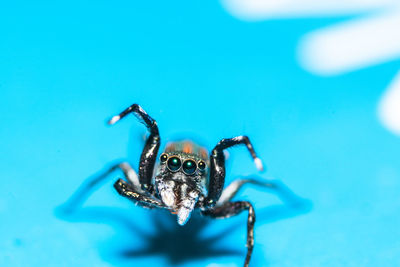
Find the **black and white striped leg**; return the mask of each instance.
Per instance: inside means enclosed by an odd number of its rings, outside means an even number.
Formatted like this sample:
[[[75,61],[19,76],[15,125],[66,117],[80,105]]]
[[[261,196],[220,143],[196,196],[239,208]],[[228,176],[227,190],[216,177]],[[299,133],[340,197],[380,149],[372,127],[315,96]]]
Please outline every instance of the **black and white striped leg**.
[[[263,170],[263,166],[261,160],[257,156],[253,147],[248,137],[246,136],[239,136],[234,138],[226,139],[222,139],[215,147],[212,151],[210,157],[210,178],[208,190],[208,195],[206,201],[206,205],[213,206],[219,198],[222,192],[225,180],[225,157],[223,151],[226,149],[236,145],[243,144],[247,147],[255,163],[257,168],[261,171]]]
[[[255,212],[253,207],[250,202],[244,201],[239,201],[235,202],[228,202],[221,206],[217,206],[212,209],[203,211],[202,214],[214,218],[228,218],[240,214],[243,210],[248,210],[247,229],[247,252],[244,264],[244,267],[248,267],[251,257],[254,245],[254,234]]]
[[[115,123],[130,113],[132,113],[141,121],[142,121],[147,128],[149,130],[150,134],[147,139],[143,150],[140,158],[139,167],[139,180],[142,188],[152,194],[154,192],[153,185],[151,184],[153,173],[154,168],[157,157],[158,150],[160,146],[160,139],[158,127],[156,121],[152,118],[137,104],[133,104],[118,115],[111,118],[108,123],[111,125]]]
[[[121,179],[119,179],[116,183],[115,181],[114,187],[120,195],[129,199],[133,201],[140,206],[148,208],[166,208],[162,203],[162,202],[157,199],[156,199],[151,196],[139,191],[132,186],[132,185]]]
[[[127,162],[123,162],[121,163],[115,164],[110,167],[106,170],[92,176],[87,179],[75,192],[66,203],[64,206],[64,210],[67,212],[71,212],[81,205],[86,200],[96,187],[100,185],[109,175],[116,170],[121,169],[123,172],[127,180],[133,187],[142,192],[143,192],[140,186],[137,174]]]

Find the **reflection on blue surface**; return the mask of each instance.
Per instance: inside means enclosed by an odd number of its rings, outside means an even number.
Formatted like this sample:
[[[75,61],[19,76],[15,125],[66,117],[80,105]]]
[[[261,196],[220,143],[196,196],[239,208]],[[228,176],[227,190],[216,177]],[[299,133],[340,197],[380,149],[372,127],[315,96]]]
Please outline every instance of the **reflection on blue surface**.
[[[230,16],[216,3],[153,3],[70,2],[61,3],[16,1],[2,6],[0,13],[0,34],[1,150],[0,211],[1,217],[0,266],[125,266],[150,264],[161,266],[203,266],[214,263],[224,266],[238,266],[244,259],[245,213],[233,219],[206,222],[194,220],[172,240],[176,226],[171,224],[169,215],[142,209],[117,195],[111,186],[118,173],[91,196],[82,208],[82,217],[66,220],[55,216],[54,209],[67,200],[84,179],[115,160],[126,158],[137,166],[145,128],[132,117],[113,127],[106,127],[105,120],[134,102],[139,103],[158,121],[163,142],[182,132],[199,137],[210,149],[222,138],[245,134],[251,138],[256,150],[268,167],[265,177],[277,177],[298,195],[312,201],[314,207],[308,214],[284,213],[274,218],[268,207],[282,204],[278,197],[248,186],[238,198],[254,202],[258,217],[255,248],[252,261],[254,266],[399,266],[399,242],[400,139],[383,129],[375,114],[377,101],[400,66],[397,61],[330,78],[314,76],[300,68],[295,59],[296,42],[306,31],[345,19],[279,20],[251,23],[240,21]],[[228,182],[240,175],[257,174],[245,148],[230,149]],[[200,251],[192,247],[184,257],[174,258],[176,251],[160,250],[168,246],[180,248],[184,239],[204,248]],[[195,235],[187,238],[189,228]],[[171,243],[162,245],[170,237]]]

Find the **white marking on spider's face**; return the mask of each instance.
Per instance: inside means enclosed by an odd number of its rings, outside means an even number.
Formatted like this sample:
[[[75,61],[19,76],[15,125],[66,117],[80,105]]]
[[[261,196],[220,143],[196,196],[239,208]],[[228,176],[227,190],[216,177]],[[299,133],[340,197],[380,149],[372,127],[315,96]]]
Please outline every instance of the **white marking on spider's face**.
[[[191,199],[184,199],[186,200],[182,201],[182,206],[186,207],[190,209],[192,205],[193,200]]]
[[[185,181],[186,175],[180,172],[175,172],[177,173],[174,173],[173,179],[176,181],[180,181],[181,182]]]
[[[160,194],[163,202],[166,206],[171,207],[173,207],[175,204],[175,196],[172,190],[162,190]]]
[[[189,216],[191,212],[192,211],[186,208],[182,207],[183,208],[180,208],[177,215],[178,217],[178,224],[182,226],[183,225],[186,223],[189,218]]]
[[[189,219],[190,215],[194,208],[196,202],[198,198],[198,192],[194,191],[192,191],[187,194],[186,198],[182,200],[180,208],[179,208],[177,216],[178,216],[178,224],[180,225],[184,225],[187,221]]]
[[[191,191],[189,194],[190,197],[194,199],[196,199],[198,197],[199,193],[195,191]]]
[[[158,185],[159,190],[163,203],[168,207],[174,207],[176,202],[176,198],[174,192],[173,193],[173,188],[175,184],[173,181],[170,181],[166,182],[160,182]]]

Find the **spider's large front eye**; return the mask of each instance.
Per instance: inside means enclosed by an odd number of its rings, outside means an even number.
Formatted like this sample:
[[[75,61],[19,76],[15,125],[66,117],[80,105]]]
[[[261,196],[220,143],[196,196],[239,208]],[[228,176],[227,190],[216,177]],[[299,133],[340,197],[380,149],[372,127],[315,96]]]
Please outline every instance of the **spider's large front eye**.
[[[174,171],[176,171],[180,169],[181,165],[181,160],[177,157],[170,157],[168,160],[167,165],[169,169],[169,170]]]
[[[183,170],[186,174],[190,175],[194,173],[195,172],[197,167],[195,161],[191,160],[186,160],[185,162],[184,160],[183,166]]]

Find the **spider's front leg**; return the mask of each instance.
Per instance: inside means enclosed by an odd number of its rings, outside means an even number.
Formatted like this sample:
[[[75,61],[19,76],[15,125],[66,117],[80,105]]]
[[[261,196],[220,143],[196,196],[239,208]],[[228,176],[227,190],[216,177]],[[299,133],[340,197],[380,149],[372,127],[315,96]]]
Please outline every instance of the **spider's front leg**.
[[[153,172],[155,164],[157,158],[157,154],[160,146],[160,139],[158,127],[156,121],[152,118],[137,104],[133,104],[118,115],[111,118],[108,123],[111,125],[115,123],[130,113],[132,113],[142,121],[150,132],[141,155],[139,165],[139,179],[142,189],[152,194],[154,193],[154,189],[152,183]]]
[[[249,263],[254,245],[254,232],[255,214],[253,206],[248,201],[228,202],[244,183],[250,182],[249,180],[233,185],[226,195],[223,196],[222,201],[219,201],[223,190],[225,179],[225,157],[223,151],[226,149],[236,145],[243,144],[247,147],[257,167],[261,171],[264,169],[261,161],[257,156],[253,147],[248,137],[246,136],[239,136],[233,138],[223,139],[218,143],[212,151],[210,157],[210,178],[208,188],[208,194],[205,200],[203,214],[215,218],[227,218],[239,214],[244,210],[248,210],[247,231],[247,245],[248,249],[244,266],[247,267]]]
[[[121,179],[119,179],[116,183],[115,181],[114,187],[120,195],[125,197],[133,201],[139,205],[140,206],[148,208],[166,208],[159,200],[142,192],[138,190],[132,185]]]
[[[255,214],[253,206],[249,202],[245,201],[238,201],[236,202],[228,202],[221,206],[217,206],[213,208],[208,210],[202,211],[202,214],[214,218],[228,218],[240,214],[243,210],[248,210],[247,229],[247,252],[244,264],[244,267],[248,267],[252,253],[254,245],[254,232]]]
[[[263,166],[261,160],[257,156],[253,147],[248,137],[246,136],[240,136],[232,138],[226,139],[222,139],[215,147],[212,151],[210,157],[210,177],[208,189],[208,195],[205,202],[205,206],[211,207],[215,205],[217,201],[220,197],[224,186],[225,178],[225,157],[223,151],[228,148],[237,145],[242,144],[246,145],[247,148],[252,156],[257,168],[261,171],[263,170]]]

